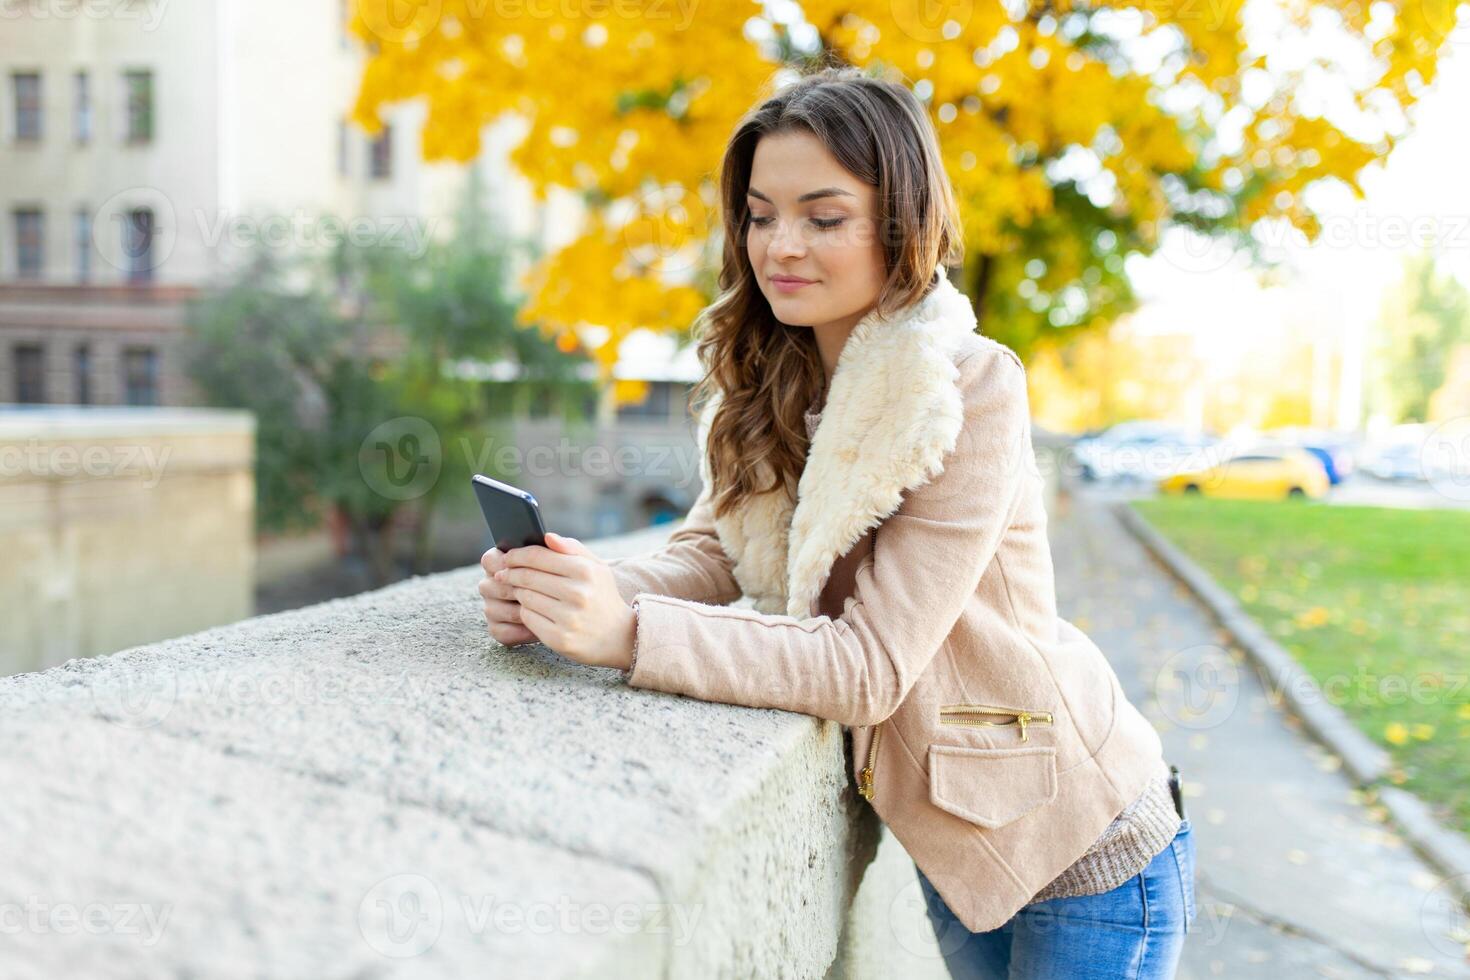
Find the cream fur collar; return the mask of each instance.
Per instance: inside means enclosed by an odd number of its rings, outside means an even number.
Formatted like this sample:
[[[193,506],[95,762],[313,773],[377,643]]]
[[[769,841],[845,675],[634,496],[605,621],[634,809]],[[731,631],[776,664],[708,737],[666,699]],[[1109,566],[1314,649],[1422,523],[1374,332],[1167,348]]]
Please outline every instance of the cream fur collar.
[[[939,281],[921,300],[894,313],[886,323],[871,312],[857,324],[839,356],[794,501],[778,490],[745,500],[737,510],[715,520],[715,527],[744,596],[732,605],[805,618],[825,585],[833,564],[873,527],[897,509],[904,491],[933,479],[943,470],[942,459],[956,446],[965,413],[954,359],[966,336],[975,334],[977,321],[970,301],[940,272]],[[705,449],[708,424],[721,398],[717,391],[708,398],[698,424],[697,437],[702,477],[708,486],[710,475]]]

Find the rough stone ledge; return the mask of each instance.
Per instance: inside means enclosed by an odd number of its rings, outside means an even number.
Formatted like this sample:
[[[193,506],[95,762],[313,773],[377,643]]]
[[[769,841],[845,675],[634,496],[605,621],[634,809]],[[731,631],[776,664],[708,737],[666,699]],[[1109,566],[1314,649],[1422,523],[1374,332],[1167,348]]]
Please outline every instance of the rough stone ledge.
[[[850,786],[840,725],[793,713],[723,705],[629,688],[616,670],[583,667],[539,646],[505,649],[487,636],[477,589],[478,565],[37,672],[0,679],[0,781],[6,796],[0,815],[0,909],[22,924],[0,944],[0,975],[17,978],[67,976],[459,977],[477,975],[553,977],[824,976],[834,967],[855,890],[878,842],[874,819]],[[606,557],[657,548],[670,527],[588,543]]]

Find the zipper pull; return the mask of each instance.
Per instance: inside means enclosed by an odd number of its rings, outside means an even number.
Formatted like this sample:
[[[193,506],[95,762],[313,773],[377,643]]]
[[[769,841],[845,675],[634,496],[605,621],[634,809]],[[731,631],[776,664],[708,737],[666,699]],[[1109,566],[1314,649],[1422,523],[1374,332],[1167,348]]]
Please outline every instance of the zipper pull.
[[[859,793],[867,800],[871,800],[873,796],[873,767],[870,765],[861,770],[859,781]]]
[[[1018,715],[1020,730],[1020,741],[1025,742],[1027,739],[1027,734],[1026,727],[1031,718],[1030,712],[1022,711]]]

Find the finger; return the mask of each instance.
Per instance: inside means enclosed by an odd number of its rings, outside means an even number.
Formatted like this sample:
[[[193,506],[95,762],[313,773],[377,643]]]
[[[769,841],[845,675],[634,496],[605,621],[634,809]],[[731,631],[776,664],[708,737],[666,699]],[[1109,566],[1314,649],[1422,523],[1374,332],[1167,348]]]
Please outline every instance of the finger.
[[[485,552],[482,556],[480,563],[488,576],[501,568],[505,567],[505,553],[501,552],[498,547],[494,547]]]
[[[520,611],[520,603],[513,600],[486,599],[484,603],[485,614],[490,621],[517,625],[521,624]]]
[[[534,613],[548,620],[555,621],[561,618],[565,604],[556,598],[547,596],[533,590],[516,588],[516,596],[521,606],[521,622],[530,627],[530,613]]]
[[[514,549],[506,555],[507,567],[529,567],[564,576],[575,576],[585,559],[579,556],[563,554],[546,547],[531,545],[525,547]]]
[[[509,600],[513,598],[510,584],[487,576],[478,583],[477,588],[483,599],[496,599]]]
[[[548,617],[531,608],[523,608],[523,615],[527,628],[532,630],[542,642],[554,648],[559,641],[560,631],[555,622]]]
[[[596,557],[587,546],[578,539],[557,534],[553,532],[548,532],[545,537],[549,548],[559,553],[594,558]]]
[[[512,586],[533,590],[551,598],[565,601],[575,598],[577,586],[573,581],[555,574],[532,568],[515,568],[503,570],[500,574],[498,581]]]
[[[490,635],[498,642],[506,646],[511,646],[538,641],[536,635],[522,625],[491,624],[489,628]]]

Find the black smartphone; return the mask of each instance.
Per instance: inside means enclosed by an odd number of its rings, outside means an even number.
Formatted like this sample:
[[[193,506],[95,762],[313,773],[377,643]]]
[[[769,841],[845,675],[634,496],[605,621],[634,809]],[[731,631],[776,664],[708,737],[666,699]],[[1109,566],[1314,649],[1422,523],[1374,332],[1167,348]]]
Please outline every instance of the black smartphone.
[[[487,524],[495,541],[495,547],[503,552],[527,545],[545,545],[545,529],[536,499],[531,493],[476,473],[472,478],[472,484]]]

